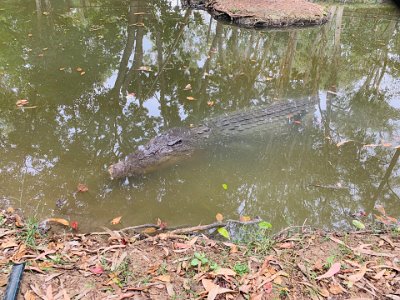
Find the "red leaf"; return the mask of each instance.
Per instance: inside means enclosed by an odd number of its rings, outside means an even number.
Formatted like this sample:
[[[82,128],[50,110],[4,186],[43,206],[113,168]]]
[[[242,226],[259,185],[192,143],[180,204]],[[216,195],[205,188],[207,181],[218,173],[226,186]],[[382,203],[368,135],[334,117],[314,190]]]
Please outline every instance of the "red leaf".
[[[71,221],[70,223],[70,227],[74,230],[78,230],[78,222],[76,221]]]
[[[104,268],[103,270],[102,266],[96,265],[96,266],[90,269],[90,271],[94,274],[99,275],[104,273]]]

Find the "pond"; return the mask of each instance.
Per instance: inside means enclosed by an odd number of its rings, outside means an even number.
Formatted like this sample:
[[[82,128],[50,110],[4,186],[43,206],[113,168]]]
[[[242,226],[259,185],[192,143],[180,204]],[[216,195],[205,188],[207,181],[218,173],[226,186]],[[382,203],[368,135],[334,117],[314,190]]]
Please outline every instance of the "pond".
[[[215,21],[206,12],[182,9],[178,1],[141,1],[82,0],[48,1],[4,0],[0,5],[0,205],[21,207],[25,215],[38,218],[57,217],[77,221],[83,231],[110,225],[111,218],[122,216],[122,226],[156,222],[158,218],[172,225],[194,225],[213,222],[217,213],[236,220],[241,216],[258,216],[272,223],[275,229],[306,223],[329,229],[350,226],[353,212],[373,213],[375,204],[382,204],[394,218],[400,215],[400,172],[395,153],[400,141],[400,31],[398,10],[390,5],[331,5],[329,22],[323,26],[269,31],[242,29]],[[272,130],[264,135],[252,135],[215,144],[184,162],[141,176],[119,180],[110,180],[107,168],[168,128],[189,126],[222,114],[283,100],[306,98],[313,101],[308,115],[298,123],[295,130]],[[87,186],[88,192],[77,193],[78,183]],[[16,107],[17,100],[29,100],[23,107]]]

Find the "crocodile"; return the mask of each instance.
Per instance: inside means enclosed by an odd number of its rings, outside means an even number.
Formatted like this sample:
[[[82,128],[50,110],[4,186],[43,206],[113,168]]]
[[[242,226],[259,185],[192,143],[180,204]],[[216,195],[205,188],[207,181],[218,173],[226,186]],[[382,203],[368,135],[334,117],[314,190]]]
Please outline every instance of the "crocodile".
[[[307,113],[313,105],[311,99],[304,99],[302,100],[289,100],[276,102],[271,104],[248,109],[247,110],[230,113],[207,120],[198,126],[190,127],[180,127],[172,128],[161,133],[152,139],[145,145],[133,153],[126,156],[125,159],[109,166],[108,171],[112,179],[133,176],[139,176],[156,170],[162,166],[175,163],[191,156],[198,149],[205,148],[207,144],[220,140],[224,137],[235,136],[247,136],[251,133],[256,132],[266,132],[271,131],[271,127],[284,124],[297,123],[297,120]]]

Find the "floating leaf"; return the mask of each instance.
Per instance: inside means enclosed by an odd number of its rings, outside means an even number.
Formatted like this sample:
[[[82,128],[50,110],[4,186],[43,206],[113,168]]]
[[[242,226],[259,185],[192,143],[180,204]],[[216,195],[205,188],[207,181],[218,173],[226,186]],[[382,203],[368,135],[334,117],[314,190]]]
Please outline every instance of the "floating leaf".
[[[187,84],[184,89],[185,90],[191,90],[192,88],[191,84]]]
[[[186,97],[186,99],[190,101],[196,100],[195,99],[195,98],[191,96]]]
[[[339,272],[341,267],[341,264],[337,262],[338,263],[334,263],[326,273],[315,278],[318,280],[319,280],[332,277],[333,276]]]
[[[18,100],[16,103],[16,106],[19,107],[21,107],[26,105],[30,102],[26,99],[20,99],[22,100]]]
[[[222,222],[224,218],[222,214],[218,213],[216,215],[216,219],[218,222]]]
[[[211,107],[215,104],[214,101],[207,101],[207,105],[210,107]]]
[[[251,217],[249,216],[240,216],[239,220],[242,222],[247,222],[251,221]]]
[[[77,66],[76,71],[80,73],[81,72],[84,70],[80,67],[78,67]]]
[[[219,229],[218,227],[218,232],[219,234],[227,239],[231,239],[230,238],[229,232],[225,229],[227,228],[221,227]]]
[[[112,226],[113,225],[116,225],[120,223],[122,216],[120,216],[115,218],[111,221]]]
[[[87,192],[89,189],[88,188],[85,184],[79,183],[77,187],[77,191],[80,192]]]
[[[222,186],[224,190],[227,190],[228,189],[228,185],[225,183],[223,183]]]
[[[383,215],[385,216],[386,214],[384,207],[382,205],[377,204],[374,208]]]
[[[47,219],[47,222],[53,222],[61,224],[69,227],[70,225],[69,221],[66,220],[61,218],[51,218]]]
[[[76,221],[71,221],[70,223],[70,227],[75,230],[78,230],[78,222]]]
[[[357,220],[353,220],[352,223],[356,228],[364,230],[362,229],[365,229],[365,225],[361,222]]]
[[[342,141],[336,144],[338,145],[335,146],[340,147],[350,142],[355,142],[352,140],[346,140]]]
[[[272,224],[268,222],[264,221],[260,221],[262,222],[258,223],[259,228],[264,229],[268,229],[272,228]]]
[[[84,71],[80,72],[81,77],[82,76],[86,74],[85,73],[87,72]]]

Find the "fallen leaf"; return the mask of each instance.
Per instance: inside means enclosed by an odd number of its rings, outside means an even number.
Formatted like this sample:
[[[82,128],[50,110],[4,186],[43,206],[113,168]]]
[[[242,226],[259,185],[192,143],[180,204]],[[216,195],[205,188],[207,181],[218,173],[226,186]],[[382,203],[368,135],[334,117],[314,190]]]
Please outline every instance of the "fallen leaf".
[[[222,214],[221,213],[217,213],[216,215],[216,219],[218,222],[222,222],[224,218]]]
[[[116,225],[119,224],[122,218],[122,216],[118,216],[120,217],[117,217],[113,219],[112,219],[111,223],[112,225]]]
[[[218,269],[210,273],[215,276],[219,275],[228,276],[236,276],[236,272],[228,268],[218,268]]]
[[[36,298],[34,292],[32,290],[28,290],[24,295],[24,300],[36,300]]]
[[[280,249],[292,249],[294,247],[294,243],[292,242],[287,242],[283,243],[277,244],[277,247]]]
[[[84,70],[80,67],[78,67],[77,66],[76,71],[80,73],[81,72]]]
[[[156,277],[153,279],[158,280],[164,282],[171,282],[171,280],[170,275],[160,275]]]
[[[142,231],[142,232],[146,234],[152,234],[156,232],[157,231],[156,228],[152,227],[150,227],[145,229]]]
[[[186,97],[186,99],[190,101],[196,100],[195,99],[195,98],[191,96]]]
[[[86,74],[85,73],[87,72],[84,71],[80,72],[81,77],[82,76]]]
[[[26,105],[30,102],[26,99],[20,99],[22,100],[18,100],[16,103],[16,106],[19,107],[21,107]]]
[[[71,221],[70,223],[70,227],[75,230],[78,230],[78,222],[76,221]]]
[[[24,225],[24,224],[21,218],[18,214],[13,215],[15,216],[15,223],[16,227],[23,227]]]
[[[208,293],[209,293],[207,299],[208,300],[213,300],[219,294],[234,292],[235,291],[225,288],[223,288],[216,284],[211,281],[213,280],[206,279],[202,279],[202,282],[203,286]]]
[[[104,273],[104,270],[102,266],[98,265],[96,265],[96,266],[90,269],[90,271],[94,274],[99,275]]]
[[[353,220],[352,223],[357,229],[364,230],[366,228],[364,224],[361,222],[357,220]]]
[[[46,220],[48,221],[46,222],[53,222],[61,224],[69,227],[70,225],[69,221],[61,218],[50,218]]]
[[[2,242],[0,245],[0,249],[4,249],[17,247],[18,245],[15,240],[8,240],[10,241]]]
[[[14,208],[12,207],[8,207],[6,211],[7,213],[12,214],[14,213]]]
[[[210,107],[211,107],[215,104],[214,101],[207,101],[207,105]]]
[[[382,205],[377,204],[374,208],[383,215],[385,216],[386,214],[384,207]]]
[[[337,147],[340,147],[350,142],[355,142],[352,140],[346,140],[342,141],[336,144]]]
[[[191,90],[192,88],[191,84],[187,84],[184,89],[185,90]]]
[[[343,293],[343,291],[342,287],[338,284],[334,284],[329,287],[329,292],[334,295],[337,295]]]
[[[334,263],[326,273],[315,278],[318,280],[319,280],[332,277],[333,276],[339,272],[341,267],[341,264],[337,262],[338,263]]]
[[[142,66],[137,69],[140,71],[151,71],[151,68],[147,66]]]
[[[172,284],[168,282],[166,283],[165,284],[167,291],[167,293],[170,298],[170,299],[174,299],[175,297],[175,292]]]
[[[251,217],[249,216],[240,216],[239,220],[241,221],[239,222],[247,222],[251,221]]]
[[[223,183],[222,186],[224,190],[227,190],[228,189],[228,185],[225,183]]]
[[[217,230],[219,234],[227,239],[231,239],[230,238],[229,232],[225,229],[227,228],[221,227],[219,228],[217,229],[219,230]]]
[[[85,184],[79,183],[77,187],[77,191],[80,192],[87,192],[89,189],[88,188]]]
[[[361,270],[359,272],[348,277],[348,280],[353,283],[360,281],[364,276],[367,270],[367,266],[365,265],[364,264],[361,268]]]

